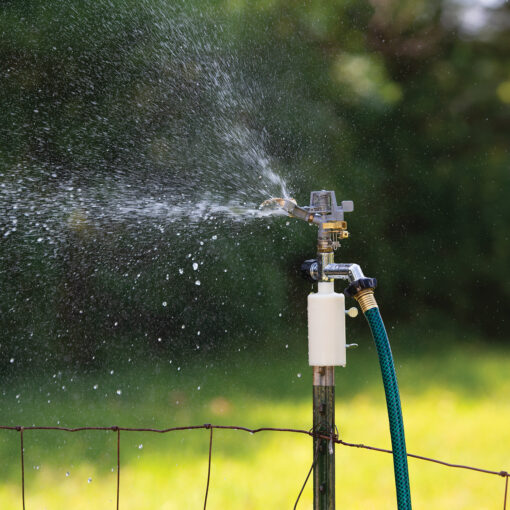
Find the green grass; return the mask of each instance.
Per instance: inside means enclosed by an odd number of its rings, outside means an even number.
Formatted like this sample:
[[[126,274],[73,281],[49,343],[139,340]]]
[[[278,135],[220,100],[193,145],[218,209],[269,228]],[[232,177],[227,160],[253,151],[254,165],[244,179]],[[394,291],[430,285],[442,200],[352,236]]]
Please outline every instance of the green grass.
[[[1,398],[3,425],[109,425],[163,427],[204,423],[303,428],[311,428],[311,375],[303,349],[276,343],[270,355],[242,352],[212,362],[202,355],[178,370],[175,362],[167,365],[147,364],[120,373],[52,374],[9,381]],[[439,337],[431,337],[428,351],[410,333],[395,340],[394,351],[402,397],[408,447],[410,452],[493,469],[510,469],[510,351],[471,342],[452,344]],[[213,460],[208,509],[291,509],[311,462],[311,438],[271,432],[251,435],[241,431],[214,431]],[[25,431],[25,451],[27,509],[115,509],[116,459],[116,440],[114,432],[86,432],[74,433]],[[208,430],[174,432],[166,435],[122,432],[121,509],[202,509],[207,470]],[[375,352],[367,335],[357,351],[349,352],[347,369],[337,369],[337,423],[343,440],[390,447],[384,396]],[[455,509],[502,509],[504,482],[500,477],[467,472],[413,460],[409,461],[414,508]],[[337,508],[395,509],[391,455],[338,446],[337,451]],[[20,509],[19,433],[0,430],[0,509]],[[305,491],[299,508],[311,510],[311,484]]]

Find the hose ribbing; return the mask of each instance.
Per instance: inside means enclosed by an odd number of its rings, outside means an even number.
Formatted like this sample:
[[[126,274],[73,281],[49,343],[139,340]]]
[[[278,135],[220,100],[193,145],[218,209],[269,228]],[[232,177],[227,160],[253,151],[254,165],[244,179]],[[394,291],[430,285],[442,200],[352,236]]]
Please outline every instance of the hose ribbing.
[[[412,510],[405,439],[404,429],[399,392],[391,350],[387,334],[378,308],[374,307],[364,312],[371,329],[377,349],[386,397],[392,446],[393,454],[398,510]]]

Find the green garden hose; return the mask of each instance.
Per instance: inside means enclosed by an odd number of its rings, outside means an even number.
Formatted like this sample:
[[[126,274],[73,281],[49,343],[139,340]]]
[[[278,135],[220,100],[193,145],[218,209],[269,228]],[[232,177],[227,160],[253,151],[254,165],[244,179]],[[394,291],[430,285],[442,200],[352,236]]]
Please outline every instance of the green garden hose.
[[[382,375],[386,397],[393,454],[398,510],[412,510],[405,437],[399,392],[391,350],[387,334],[377,304],[375,306],[363,311],[371,329],[377,349]]]

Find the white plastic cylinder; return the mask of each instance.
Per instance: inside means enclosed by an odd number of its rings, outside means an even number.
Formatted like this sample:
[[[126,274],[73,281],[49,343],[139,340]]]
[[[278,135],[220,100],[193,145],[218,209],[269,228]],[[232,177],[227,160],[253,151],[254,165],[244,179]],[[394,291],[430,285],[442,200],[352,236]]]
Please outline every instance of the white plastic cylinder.
[[[318,282],[318,292],[309,294],[308,299],[308,332],[309,366],[346,366],[345,301],[344,294],[334,293],[334,282]]]

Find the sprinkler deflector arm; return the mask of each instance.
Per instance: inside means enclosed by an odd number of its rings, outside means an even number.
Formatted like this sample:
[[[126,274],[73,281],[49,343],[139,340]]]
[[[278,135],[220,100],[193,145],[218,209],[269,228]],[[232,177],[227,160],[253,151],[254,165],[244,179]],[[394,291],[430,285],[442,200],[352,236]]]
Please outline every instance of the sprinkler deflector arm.
[[[320,224],[320,220],[316,216],[315,214],[297,205],[294,201],[287,199],[281,199],[284,204],[280,204],[283,210],[285,210],[290,216],[312,223]]]

